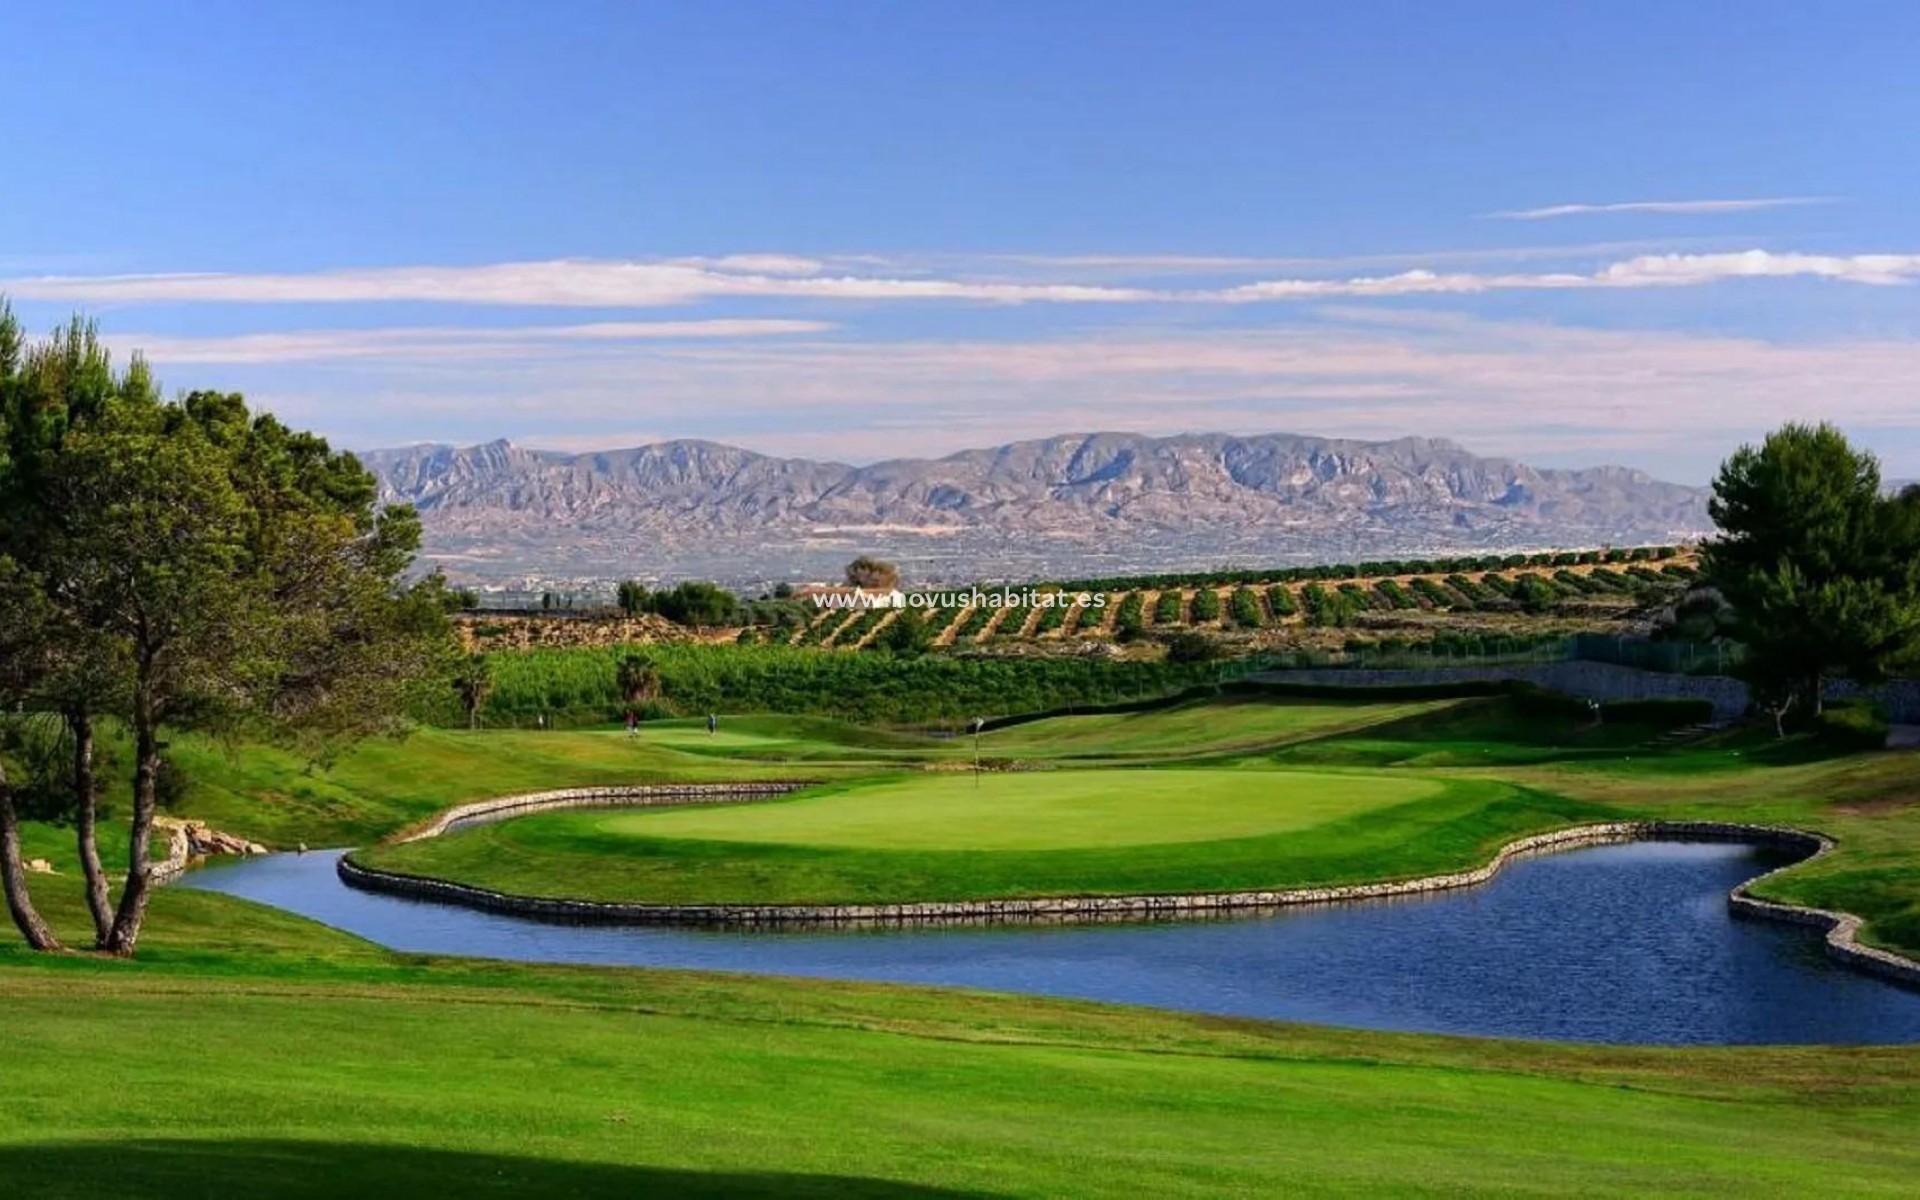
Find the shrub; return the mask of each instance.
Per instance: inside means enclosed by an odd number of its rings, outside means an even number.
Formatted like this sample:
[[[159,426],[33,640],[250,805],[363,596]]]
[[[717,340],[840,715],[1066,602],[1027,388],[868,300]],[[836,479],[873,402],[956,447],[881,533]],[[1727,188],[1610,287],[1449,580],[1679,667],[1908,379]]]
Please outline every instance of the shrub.
[[[1396,581],[1389,578],[1376,583],[1374,589],[1387,603],[1390,607],[1397,610],[1414,609],[1419,607],[1417,599]],[[1426,581],[1417,579],[1416,584]]]
[[[1204,634],[1196,631],[1186,630],[1175,634],[1167,640],[1167,662],[1178,664],[1193,664],[1211,662],[1220,656],[1216,641]]]
[[[1265,623],[1255,591],[1243,584],[1233,591],[1230,598],[1230,614],[1235,625],[1245,628],[1258,628]]]
[[[1887,715],[1876,705],[1862,700],[1827,705],[1813,723],[1813,730],[1819,740],[1841,750],[1852,752],[1885,748],[1889,731]]]

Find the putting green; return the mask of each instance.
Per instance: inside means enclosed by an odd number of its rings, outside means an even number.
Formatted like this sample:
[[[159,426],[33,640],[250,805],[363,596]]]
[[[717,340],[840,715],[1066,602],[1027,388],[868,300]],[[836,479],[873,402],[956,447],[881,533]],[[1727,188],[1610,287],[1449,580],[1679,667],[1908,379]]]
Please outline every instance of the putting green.
[[[1441,786],[1424,779],[1340,773],[1158,769],[923,775],[768,804],[612,813],[596,819],[600,831],[634,836],[845,848],[940,850],[1012,850],[1106,847],[1224,840],[1299,830],[1369,810],[1431,797]]]

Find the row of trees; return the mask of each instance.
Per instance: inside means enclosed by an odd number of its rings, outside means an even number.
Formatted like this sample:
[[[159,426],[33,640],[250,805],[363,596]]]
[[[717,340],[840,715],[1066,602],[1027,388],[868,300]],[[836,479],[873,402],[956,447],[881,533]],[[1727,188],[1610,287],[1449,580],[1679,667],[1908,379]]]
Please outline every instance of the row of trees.
[[[621,611],[628,616],[655,614],[681,625],[704,627],[719,626],[738,622],[741,615],[741,603],[735,594],[710,581],[684,581],[670,588],[651,590],[639,582],[630,580],[619,584],[616,590],[616,602]]]
[[[1854,448],[1832,425],[1790,424],[1728,458],[1716,476],[1711,512],[1723,535],[1705,549],[1705,573],[1731,605],[1733,635],[1747,647],[1746,672],[1777,721],[1795,707],[1820,712],[1826,680],[1837,675],[1868,683],[1920,666],[1920,486],[1889,495],[1873,454]]]
[[[1677,557],[1679,546],[1659,546],[1483,555],[1437,559],[1373,560],[1351,563],[1281,568],[1230,569],[1196,572],[1179,572],[1073,580],[1060,585],[1071,591],[1117,591],[1319,581],[1323,582],[1409,575],[1439,575],[1470,571],[1478,572],[1538,568],[1566,568],[1575,566],[1645,564]]]
[[[76,321],[39,343],[30,342],[0,301],[0,614],[0,706],[60,722],[71,756],[68,813],[76,834],[96,947],[123,956],[137,947],[152,883],[149,854],[164,766],[164,728],[194,727],[299,741],[318,751],[340,739],[394,727],[421,682],[436,676],[449,647],[446,592],[438,580],[404,586],[421,531],[411,509],[378,507],[374,479],[351,457],[246,406],[240,396],[206,391],[166,401],[140,359],[118,370],[90,325]],[[98,849],[95,741],[102,720],[124,722],[133,744],[129,859],[116,898]],[[0,768],[0,877],[10,915],[30,945],[46,951],[62,944],[33,905],[21,856],[19,820],[4,771]]]

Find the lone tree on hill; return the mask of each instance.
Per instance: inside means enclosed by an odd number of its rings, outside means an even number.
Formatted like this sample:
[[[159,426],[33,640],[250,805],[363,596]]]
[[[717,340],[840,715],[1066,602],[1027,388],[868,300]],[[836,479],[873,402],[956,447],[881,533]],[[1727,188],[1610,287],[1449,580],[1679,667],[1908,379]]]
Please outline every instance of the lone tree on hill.
[[[868,590],[891,591],[898,587],[900,578],[899,571],[895,565],[870,555],[862,555],[848,564],[845,570],[846,582],[851,586]]]
[[[1798,703],[1818,714],[1826,679],[1841,674],[1867,683],[1920,662],[1920,494],[1913,489],[1898,497],[1884,496],[1876,458],[1854,448],[1833,425],[1789,424],[1769,435],[1761,446],[1743,446],[1725,461],[1716,477],[1710,512],[1723,534],[1703,550],[1707,574],[1733,606],[1735,635],[1750,649],[1746,670],[1776,719]]]

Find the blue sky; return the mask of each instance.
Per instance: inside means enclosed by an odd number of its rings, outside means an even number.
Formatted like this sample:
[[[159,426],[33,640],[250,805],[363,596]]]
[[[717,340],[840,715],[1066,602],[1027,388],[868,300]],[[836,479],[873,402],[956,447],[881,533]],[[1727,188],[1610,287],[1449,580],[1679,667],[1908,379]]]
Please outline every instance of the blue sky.
[[[693,435],[779,452],[868,461],[1086,428],[1441,436],[1544,463],[1624,462],[1684,480],[1704,479],[1727,448],[1789,418],[1832,418],[1882,454],[1891,474],[1920,476],[1920,158],[1911,153],[1920,8],[1906,4],[878,4],[196,4],[186,8],[81,2],[41,9],[0,47],[0,289],[35,328],[77,309],[98,317],[117,347],[146,349],[168,386],[233,388],[350,446],[496,438],[577,450]]]

